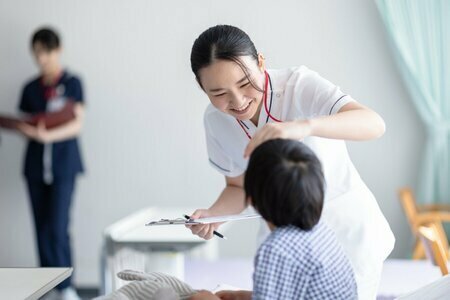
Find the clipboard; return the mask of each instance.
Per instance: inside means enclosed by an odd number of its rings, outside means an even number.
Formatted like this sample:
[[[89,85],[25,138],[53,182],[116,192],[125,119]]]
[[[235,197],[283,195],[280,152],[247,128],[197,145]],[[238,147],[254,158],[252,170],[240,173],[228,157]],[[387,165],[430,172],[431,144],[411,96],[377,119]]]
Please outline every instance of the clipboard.
[[[237,214],[233,215],[227,215],[211,217],[196,219],[195,220],[191,219],[180,218],[172,219],[161,219],[158,221],[151,221],[144,225],[148,226],[169,225],[191,225],[204,224],[219,223],[233,221],[246,220],[250,219],[261,218],[260,214]]]

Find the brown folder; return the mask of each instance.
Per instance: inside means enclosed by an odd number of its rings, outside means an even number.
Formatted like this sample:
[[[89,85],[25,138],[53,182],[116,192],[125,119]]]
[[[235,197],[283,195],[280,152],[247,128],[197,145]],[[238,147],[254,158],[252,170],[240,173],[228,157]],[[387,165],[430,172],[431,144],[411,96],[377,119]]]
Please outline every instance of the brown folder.
[[[59,111],[56,112],[40,113],[32,115],[26,118],[21,118],[13,117],[5,115],[0,115],[0,127],[8,129],[16,130],[19,124],[23,123],[27,123],[31,125],[36,126],[41,121],[43,122],[46,129],[50,129],[59,126],[68,122],[75,118],[75,113],[74,111],[75,105],[74,101],[67,101],[63,108]]]
[[[17,129],[18,125],[23,122],[23,121],[17,118],[1,115],[0,116],[0,127],[7,129]]]

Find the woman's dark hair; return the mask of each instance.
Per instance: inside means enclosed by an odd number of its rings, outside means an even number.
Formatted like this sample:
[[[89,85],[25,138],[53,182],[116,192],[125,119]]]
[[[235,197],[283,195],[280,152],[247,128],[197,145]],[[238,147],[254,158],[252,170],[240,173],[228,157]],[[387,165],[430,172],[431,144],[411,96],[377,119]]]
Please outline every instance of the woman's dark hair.
[[[200,69],[208,66],[216,60],[226,60],[235,62],[242,70],[254,88],[261,91],[260,87],[256,87],[252,80],[248,70],[244,63],[240,60],[239,56],[251,56],[257,63],[258,59],[258,53],[253,43],[248,35],[243,31],[236,27],[228,25],[217,25],[206,30],[196,39],[193,45],[191,53],[191,66],[192,70],[195,75],[198,82],[203,89],[199,76]]]
[[[256,148],[250,158],[245,177],[244,187],[247,201],[251,201],[251,203],[264,219],[277,227],[281,226],[294,225],[304,230],[311,230],[319,221],[323,207],[324,193],[324,178],[320,161],[308,147],[299,141],[283,139],[276,139],[265,142]]]
[[[36,43],[40,43],[46,50],[50,51],[56,49],[60,47],[60,39],[56,31],[50,28],[39,28],[33,35],[31,41],[31,45],[32,49],[34,47]]]

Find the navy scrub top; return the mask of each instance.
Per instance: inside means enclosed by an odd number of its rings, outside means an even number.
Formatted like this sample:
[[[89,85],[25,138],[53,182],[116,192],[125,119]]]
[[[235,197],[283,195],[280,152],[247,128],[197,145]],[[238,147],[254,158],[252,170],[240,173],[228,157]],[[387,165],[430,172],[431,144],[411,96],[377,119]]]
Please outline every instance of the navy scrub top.
[[[70,139],[58,142],[52,143],[52,171],[54,179],[61,179],[70,178],[84,171],[82,160],[77,138],[70,138]],[[32,80],[25,85],[19,107],[22,112],[29,114],[42,113],[48,111],[47,103],[51,100],[47,100],[49,96],[44,94],[48,91],[42,83],[41,76]],[[24,174],[27,179],[42,180],[44,169],[43,162],[44,144],[30,139],[27,148],[25,156]],[[55,85],[53,91],[56,92],[59,100],[66,101],[70,99],[73,101],[82,103],[84,102],[81,82],[78,78],[64,71],[60,78]]]

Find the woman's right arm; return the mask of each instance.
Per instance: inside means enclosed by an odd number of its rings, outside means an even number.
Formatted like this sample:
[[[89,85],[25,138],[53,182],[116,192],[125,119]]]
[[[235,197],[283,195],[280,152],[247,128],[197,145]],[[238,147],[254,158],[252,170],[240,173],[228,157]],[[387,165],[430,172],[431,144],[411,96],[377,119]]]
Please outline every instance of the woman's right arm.
[[[245,202],[245,193],[243,188],[244,174],[237,177],[225,177],[226,182],[226,186],[214,204],[208,209],[197,209],[191,216],[191,218],[195,219],[214,216],[237,214],[243,211],[248,206]],[[193,234],[197,235],[202,238],[208,240],[213,237],[213,231],[217,229],[222,223],[212,223],[214,224],[196,225],[189,226]]]

